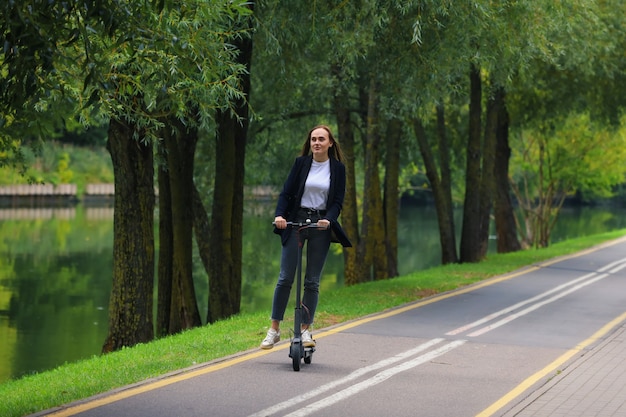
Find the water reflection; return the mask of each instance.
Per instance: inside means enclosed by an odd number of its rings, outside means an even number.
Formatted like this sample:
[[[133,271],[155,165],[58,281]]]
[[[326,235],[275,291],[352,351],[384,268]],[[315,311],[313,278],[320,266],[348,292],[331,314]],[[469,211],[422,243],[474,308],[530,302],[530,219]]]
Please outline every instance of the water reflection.
[[[110,288],[112,249],[112,211],[92,208],[75,207],[47,209],[0,209],[0,333],[3,337],[0,346],[0,381],[28,373],[51,368],[57,365],[87,357],[99,352],[107,326],[108,295]]]
[[[113,211],[112,207],[86,207],[80,205],[67,208],[0,208],[0,382],[29,373],[50,369],[61,364],[98,355],[107,332],[107,312],[112,273]],[[272,233],[271,224],[273,204],[268,202],[249,209],[244,218],[242,312],[270,312],[273,289],[279,268],[280,246],[278,237]],[[435,208],[403,206],[399,222],[399,257],[400,273],[404,274],[438,265],[441,260]],[[626,227],[626,217],[623,209],[599,208],[565,209],[552,236],[554,241]],[[343,258],[340,245],[333,245],[321,282],[321,294],[343,285]],[[194,277],[200,312],[207,312],[208,278],[196,253],[194,265]],[[460,210],[456,221],[460,226]]]

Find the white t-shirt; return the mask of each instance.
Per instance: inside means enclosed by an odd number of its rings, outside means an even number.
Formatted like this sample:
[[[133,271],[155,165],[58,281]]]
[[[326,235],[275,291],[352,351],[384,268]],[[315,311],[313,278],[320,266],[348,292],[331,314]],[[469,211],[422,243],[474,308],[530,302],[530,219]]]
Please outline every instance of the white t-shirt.
[[[301,207],[310,208],[320,210],[325,210],[330,184],[330,158],[327,161],[321,162],[312,161],[312,165],[305,183],[304,191],[301,202]]]

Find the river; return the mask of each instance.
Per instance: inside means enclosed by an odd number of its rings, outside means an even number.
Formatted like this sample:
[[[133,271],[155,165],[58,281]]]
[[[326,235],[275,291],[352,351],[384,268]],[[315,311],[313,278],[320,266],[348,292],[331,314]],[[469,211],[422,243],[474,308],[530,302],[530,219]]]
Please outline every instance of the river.
[[[113,211],[111,207],[89,207],[79,206],[62,208],[0,208],[0,383],[31,373],[47,370],[62,364],[90,357],[99,353],[107,331],[107,312],[112,273]],[[279,267],[280,245],[270,226],[272,206],[256,205],[245,214],[244,225],[243,282],[241,308],[243,312],[269,312],[274,285]],[[433,207],[404,205],[399,220],[399,266],[401,275],[439,265],[440,259],[436,215]],[[553,235],[552,242],[585,235],[626,228],[626,210],[621,208],[597,207],[593,208],[568,208],[562,212]],[[340,245],[333,244],[321,283],[321,293],[343,286],[343,258]],[[200,311],[207,312],[207,277],[196,255],[194,277]],[[460,230],[460,210],[456,222]]]

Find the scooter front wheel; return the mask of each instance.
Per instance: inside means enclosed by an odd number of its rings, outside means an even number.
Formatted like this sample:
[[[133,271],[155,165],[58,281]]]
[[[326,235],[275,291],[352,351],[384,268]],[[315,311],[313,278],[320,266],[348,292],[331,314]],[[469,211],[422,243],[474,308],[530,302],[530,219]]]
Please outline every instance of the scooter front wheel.
[[[300,369],[301,359],[302,357],[301,346],[299,342],[292,342],[291,347],[290,355],[292,359],[293,369],[295,371],[299,371]]]

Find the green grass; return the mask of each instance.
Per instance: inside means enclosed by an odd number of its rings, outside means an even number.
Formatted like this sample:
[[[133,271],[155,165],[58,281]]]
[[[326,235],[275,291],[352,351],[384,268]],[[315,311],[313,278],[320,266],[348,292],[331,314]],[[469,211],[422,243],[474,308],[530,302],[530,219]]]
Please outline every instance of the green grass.
[[[257,347],[266,332],[269,322],[267,313],[242,315],[152,342],[74,363],[69,363],[52,370],[10,381],[0,385],[0,417],[22,416],[47,409],[171,372],[203,363]],[[446,265],[388,280],[378,281],[339,289],[323,294],[316,318],[316,329],[320,329],[417,300],[424,297],[461,287],[545,260],[574,253],[604,242],[626,235],[626,229],[557,243],[548,248],[537,250],[533,249],[509,254],[490,255],[488,259],[478,264]],[[291,328],[287,320],[282,328]]]

